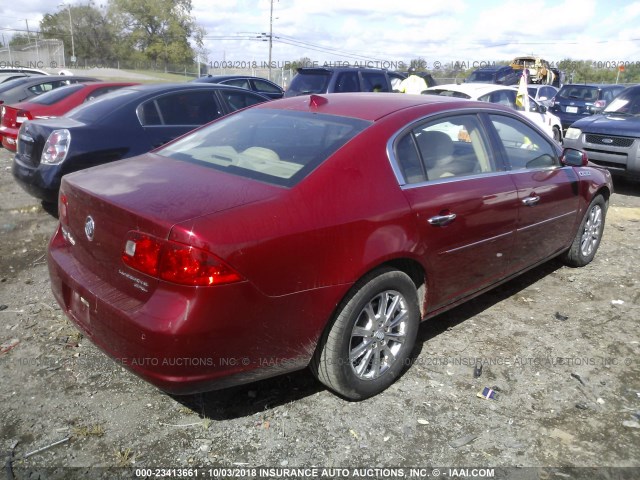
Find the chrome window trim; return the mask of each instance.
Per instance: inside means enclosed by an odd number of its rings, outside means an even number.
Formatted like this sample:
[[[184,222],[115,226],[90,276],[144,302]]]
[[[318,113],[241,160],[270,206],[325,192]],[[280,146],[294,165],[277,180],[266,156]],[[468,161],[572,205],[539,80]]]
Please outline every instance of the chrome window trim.
[[[439,117],[455,116],[462,115],[477,115],[482,113],[503,115],[511,117],[521,121],[539,133],[543,134],[543,139],[547,134],[525,117],[521,115],[516,111],[508,111],[498,110],[491,108],[473,107],[468,110],[464,109],[455,110],[455,114],[450,111],[444,112],[436,112],[425,115],[413,121],[394,133],[387,142],[386,147],[387,158],[398,183],[402,190],[423,187],[428,185],[453,182],[471,179],[483,178],[508,174],[515,174],[524,172],[547,171],[564,168],[567,168],[560,163],[558,158],[558,165],[548,166],[529,169],[519,169],[515,170],[511,169],[502,171],[478,173],[478,174],[429,180],[417,183],[408,183],[404,177],[398,160],[395,156],[393,147],[396,141],[399,137],[412,130],[417,125],[430,120],[435,120]]]

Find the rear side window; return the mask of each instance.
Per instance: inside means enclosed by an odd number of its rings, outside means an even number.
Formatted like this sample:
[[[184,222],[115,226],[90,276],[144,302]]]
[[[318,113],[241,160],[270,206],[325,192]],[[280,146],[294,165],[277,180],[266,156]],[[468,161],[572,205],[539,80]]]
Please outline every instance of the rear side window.
[[[357,72],[340,72],[337,77],[335,87],[335,93],[356,92],[360,91],[359,83],[358,74]]]
[[[180,92],[166,95],[144,102],[138,109],[138,116],[143,126],[172,125],[201,125],[221,116],[223,113],[211,91],[197,91],[193,92]]]
[[[230,79],[232,80],[227,80],[223,82],[219,82],[227,85],[236,86],[241,88],[250,89],[250,85],[248,80],[246,79]]]
[[[248,109],[220,120],[173,143],[154,153],[179,160],[197,163],[230,173],[284,186],[293,186],[341,147],[372,123],[367,121],[346,117],[302,112],[262,109]]]
[[[374,72],[362,72],[363,87],[363,91],[368,92],[389,92],[388,84],[386,76],[382,73]]]
[[[555,150],[545,138],[529,126],[514,118],[502,115],[488,115],[499,136],[507,156],[508,161],[512,170],[526,169],[545,168],[558,165],[558,161]]]
[[[259,92],[276,93],[280,93],[280,91],[277,86],[265,81],[254,79],[253,82],[257,91]]]
[[[395,155],[406,183],[411,184],[420,183],[429,180],[435,180],[472,175],[497,171],[496,163],[490,152],[485,133],[476,115],[457,115],[424,124],[414,129],[398,140],[395,147]]]

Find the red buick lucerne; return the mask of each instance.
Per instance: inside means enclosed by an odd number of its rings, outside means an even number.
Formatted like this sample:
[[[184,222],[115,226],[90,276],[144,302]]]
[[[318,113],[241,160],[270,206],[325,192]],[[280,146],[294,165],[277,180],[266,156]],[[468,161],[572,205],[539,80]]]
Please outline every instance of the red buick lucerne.
[[[589,165],[585,153],[562,149],[538,127],[512,109],[493,104],[446,97],[357,93],[303,96],[269,102],[231,114],[144,155],[66,175],[62,182],[59,200],[59,226],[49,245],[49,267],[54,295],[69,318],[105,352],[138,375],[167,392],[182,394],[206,391],[309,367],[322,383],[347,399],[363,399],[383,391],[400,375],[413,348],[420,323],[558,255],[571,267],[590,263],[601,241],[612,184],[608,171]]]

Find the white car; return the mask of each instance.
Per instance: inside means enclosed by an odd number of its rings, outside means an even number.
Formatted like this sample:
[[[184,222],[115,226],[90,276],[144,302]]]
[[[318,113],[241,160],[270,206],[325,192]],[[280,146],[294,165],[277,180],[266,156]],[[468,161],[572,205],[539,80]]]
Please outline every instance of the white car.
[[[527,87],[529,95],[535,100],[542,105],[546,106],[548,108],[553,105],[553,99],[559,90],[555,86],[547,85],[529,84]]]
[[[432,94],[455,97],[501,104],[509,106],[513,108],[537,124],[551,137],[558,143],[562,143],[562,128],[560,118],[547,111],[547,107],[536,102],[533,98],[529,97],[530,107],[528,111],[516,106],[517,87],[482,83],[465,83],[463,84],[455,84],[439,85],[428,88],[421,93],[426,94]]]

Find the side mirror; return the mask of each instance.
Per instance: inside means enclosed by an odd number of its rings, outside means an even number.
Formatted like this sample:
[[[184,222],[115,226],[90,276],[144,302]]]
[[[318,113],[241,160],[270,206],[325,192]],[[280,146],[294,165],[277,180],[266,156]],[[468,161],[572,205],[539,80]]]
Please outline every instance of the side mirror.
[[[586,152],[570,148],[565,148],[560,158],[562,165],[567,166],[578,167],[582,167],[587,166],[589,162]]]
[[[540,113],[546,113],[548,109],[545,105],[540,104],[538,107],[539,114]]]

